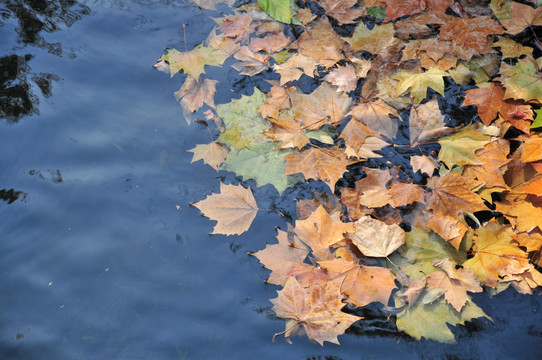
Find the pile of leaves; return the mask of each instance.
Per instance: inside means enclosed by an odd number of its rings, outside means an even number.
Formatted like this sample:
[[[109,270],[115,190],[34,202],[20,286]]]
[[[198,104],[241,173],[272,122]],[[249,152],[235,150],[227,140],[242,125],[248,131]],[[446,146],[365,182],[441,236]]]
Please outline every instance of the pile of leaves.
[[[205,42],[190,50],[169,49],[155,66],[171,74],[187,73],[183,86],[175,94],[183,108],[188,122],[196,121],[209,127],[215,140],[192,148],[193,161],[201,160],[216,169],[233,172],[244,180],[253,179],[259,187],[270,183],[279,193],[301,181],[318,180],[330,187],[327,194],[315,194],[312,200],[298,200],[297,220],[285,231],[279,229],[276,242],[253,254],[270,272],[268,282],[283,287],[272,301],[276,316],[286,319],[285,338],[304,333],[313,341],[338,343],[337,336],[362,318],[344,310],[360,308],[376,301],[396,316],[396,327],[416,339],[425,338],[451,343],[456,340],[449,326],[487,316],[468,294],[485,291],[492,295],[510,287],[527,295],[542,284],[540,249],[542,245],[542,128],[542,44],[538,36],[542,22],[540,2],[445,0],[260,0],[240,6],[227,15],[213,19],[218,23]],[[231,235],[246,232],[259,210],[250,187],[221,184],[220,192],[192,205],[217,222],[213,233]],[[207,66],[219,67],[228,59],[233,59],[233,68],[243,76],[270,79],[268,87],[215,106],[216,81],[205,76]],[[389,150],[403,149],[407,164],[378,161]],[[233,6],[233,0],[191,0],[203,8]]]

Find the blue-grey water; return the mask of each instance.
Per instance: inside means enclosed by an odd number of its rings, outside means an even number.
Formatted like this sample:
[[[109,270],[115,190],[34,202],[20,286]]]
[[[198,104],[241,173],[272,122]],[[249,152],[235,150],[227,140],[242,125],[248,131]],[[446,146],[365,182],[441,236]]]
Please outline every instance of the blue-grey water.
[[[287,221],[278,214],[260,212],[248,233],[236,237],[209,236],[213,223],[188,204],[218,190],[220,179],[235,181],[233,175],[215,171],[200,162],[190,165],[191,154],[185,151],[210,140],[206,129],[196,124],[189,127],[182,117],[182,110],[172,95],[182,84],[183,74],[172,78],[151,68],[166,47],[184,48],[182,24],[187,24],[187,48],[200,44],[215,24],[208,18],[221,13],[202,10],[186,0],[0,0],[1,93],[0,150],[0,318],[0,360],[75,359],[499,359],[538,359],[542,350],[541,297],[520,295],[509,290],[490,299],[483,293],[474,298],[494,321],[479,320],[454,330],[459,343],[447,346],[430,341],[417,342],[396,332],[381,314],[339,338],[342,346],[314,344],[303,337],[295,337],[291,346],[281,338],[272,344],[272,334],[284,329],[284,321],[273,317],[268,299],[275,297],[277,288],[264,282],[269,273],[248,253],[259,250],[274,239],[276,226],[285,227]],[[292,198],[281,198],[269,187],[255,189],[258,204],[292,204]],[[231,71],[222,68],[221,89],[233,88]]]

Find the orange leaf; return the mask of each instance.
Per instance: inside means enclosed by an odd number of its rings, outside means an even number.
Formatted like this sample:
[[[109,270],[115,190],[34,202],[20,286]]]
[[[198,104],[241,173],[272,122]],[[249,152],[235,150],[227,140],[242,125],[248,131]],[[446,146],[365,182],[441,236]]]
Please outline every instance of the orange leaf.
[[[387,306],[392,290],[396,287],[395,282],[395,278],[389,269],[381,267],[359,265],[355,262],[345,260],[341,258],[336,258],[331,260],[323,261],[317,263],[329,273],[330,277],[345,276],[344,281],[341,286],[341,291],[349,296],[347,301],[358,307],[365,306],[372,302],[379,302]]]
[[[191,204],[199,209],[204,215],[218,222],[211,234],[220,234],[229,235],[240,234],[248,230],[258,211],[257,205],[250,188],[245,188],[240,185],[228,185],[220,183],[220,193],[210,195],[205,199]]]
[[[473,247],[474,256],[462,264],[463,267],[471,270],[482,284],[496,288],[499,281],[504,277],[512,275],[519,274],[533,267],[528,262],[527,254],[523,251],[514,243],[512,243],[513,235],[511,228],[506,226],[500,225],[494,222],[491,222],[475,230],[475,243]]]
[[[296,220],[295,232],[303,242],[311,248],[314,255],[320,259],[327,259],[330,253],[329,247],[334,244],[344,239],[344,233],[349,232],[353,230],[353,223],[345,223],[333,220],[322,206],[319,206],[306,220]]]
[[[440,289],[444,290],[444,295],[447,302],[452,305],[455,310],[460,312],[469,299],[466,291],[475,292],[482,292],[483,290],[479,283],[470,269],[466,268],[456,269],[450,260],[444,259],[433,263],[433,265],[442,269],[442,271],[435,271],[429,274],[427,278],[427,286],[429,290],[434,289]]]
[[[287,277],[288,272],[296,266],[304,261],[309,251],[306,246],[301,243],[293,234],[279,230],[277,236],[278,244],[271,245],[267,244],[266,248],[257,252],[252,254],[259,259],[259,260],[264,266],[272,271],[267,281],[269,283],[279,285],[283,285],[286,283],[288,276]]]
[[[285,156],[286,162],[286,169],[284,175],[289,175],[298,173],[302,173],[307,180],[311,178],[321,180],[327,184],[333,192],[336,183],[346,170],[346,166],[350,164],[344,154],[342,149],[338,148],[321,149],[315,148],[311,148],[301,152],[294,152],[290,153]]]
[[[445,216],[447,215],[455,217],[463,210],[471,212],[482,211],[487,209],[481,197],[472,191],[480,183],[467,179],[456,173],[449,173],[441,177],[434,177],[430,179],[427,184],[427,188],[431,189],[432,193],[427,202],[428,209],[433,211],[437,214]]]
[[[326,283],[325,287],[316,284],[305,288],[294,278],[289,278],[282,290],[278,291],[278,297],[270,300],[274,305],[272,309],[279,317],[294,320],[286,323],[286,331],[275,335],[284,334],[287,341],[290,342],[289,337],[305,332],[309,338],[323,345],[324,341],[339,344],[337,336],[342,334],[353,323],[360,319],[360,317],[344,313],[341,310],[344,305],[340,289],[343,278],[338,278]]]

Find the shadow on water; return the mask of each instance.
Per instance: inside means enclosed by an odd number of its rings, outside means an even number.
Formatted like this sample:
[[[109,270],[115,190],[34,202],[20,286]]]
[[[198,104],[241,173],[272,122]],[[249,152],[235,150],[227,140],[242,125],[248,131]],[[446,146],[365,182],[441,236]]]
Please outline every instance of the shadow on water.
[[[33,84],[40,90],[42,96],[51,97],[52,83],[61,79],[57,75],[50,73],[33,73],[29,67],[34,55],[25,52],[31,47],[43,49],[52,55],[63,56],[63,50],[60,42],[49,42],[43,38],[43,33],[52,33],[71,26],[85,15],[90,14],[90,9],[85,5],[73,0],[4,0],[0,6],[0,34],[11,32],[17,35],[16,42],[11,49],[2,49],[11,54],[0,57],[0,118],[6,120],[10,123],[15,123],[24,117],[39,113],[39,98],[36,94]]]

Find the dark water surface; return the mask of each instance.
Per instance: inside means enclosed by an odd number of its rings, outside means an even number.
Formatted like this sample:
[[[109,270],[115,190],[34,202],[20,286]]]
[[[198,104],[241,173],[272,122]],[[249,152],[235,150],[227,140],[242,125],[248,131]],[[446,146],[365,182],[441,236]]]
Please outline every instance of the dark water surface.
[[[201,163],[190,165],[191,154],[185,151],[210,140],[206,130],[195,125],[188,127],[172,94],[179,88],[184,76],[169,77],[151,68],[166,46],[184,49],[182,24],[187,24],[187,48],[200,44],[214,25],[208,15],[220,16],[219,12],[202,11],[185,0],[82,0],[1,0],[0,5],[1,86],[0,157],[0,232],[0,359],[423,359],[539,359],[542,349],[541,297],[523,296],[509,290],[489,300],[484,293],[474,299],[495,321],[480,320],[455,329],[458,345],[444,345],[429,341],[416,342],[394,331],[394,327],[381,314],[339,338],[342,346],[313,344],[304,337],[296,337],[292,346],[280,339],[272,344],[271,334],[283,330],[284,322],[273,317],[268,299],[275,297],[277,288],[263,283],[269,272],[247,253],[265,248],[265,242],[274,242],[275,226],[285,226],[286,221],[278,215],[261,212],[249,231],[240,237],[209,236],[213,223],[188,204],[218,190],[219,178],[234,179],[231,174],[217,173]],[[255,190],[256,201],[264,206],[281,202],[269,186]],[[229,88],[227,75],[220,85]]]

